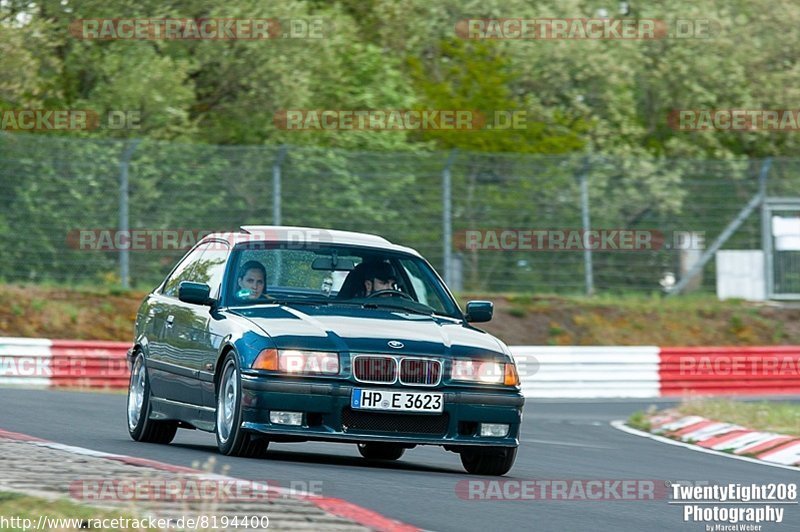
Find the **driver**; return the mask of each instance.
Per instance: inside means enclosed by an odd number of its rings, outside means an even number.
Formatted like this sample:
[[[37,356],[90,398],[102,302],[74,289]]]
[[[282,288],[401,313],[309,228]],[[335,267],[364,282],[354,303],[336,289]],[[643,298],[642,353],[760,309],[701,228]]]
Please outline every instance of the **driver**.
[[[238,298],[256,300],[269,299],[264,293],[266,277],[266,269],[260,262],[253,260],[244,263],[241,267],[237,282],[239,289]]]
[[[364,274],[364,281],[365,297],[373,293],[383,290],[397,290],[397,277],[391,264],[384,262],[365,263]]]

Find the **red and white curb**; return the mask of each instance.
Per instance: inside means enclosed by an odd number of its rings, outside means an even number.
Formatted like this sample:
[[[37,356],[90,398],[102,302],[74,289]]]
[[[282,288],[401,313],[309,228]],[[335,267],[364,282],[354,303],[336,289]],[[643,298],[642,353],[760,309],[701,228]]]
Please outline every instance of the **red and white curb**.
[[[309,494],[301,494],[291,490],[275,486],[264,485],[259,487],[259,491],[270,492],[285,498],[292,498],[308,502],[325,512],[348,520],[373,530],[383,532],[421,532],[419,528],[382,515],[376,512],[342,499]],[[39,446],[81,455],[116,461],[131,465],[178,473],[194,475],[198,480],[243,481],[233,477],[209,473],[194,469],[136,457],[108,453],[54,442],[19,433],[7,431],[0,429],[0,438],[24,442]]]
[[[651,432],[642,431],[628,426],[621,420],[611,422],[612,426],[625,432],[698,451],[780,468],[797,471],[800,466],[800,437],[752,430],[739,425],[715,421],[699,416],[682,416],[671,412],[651,417]]]

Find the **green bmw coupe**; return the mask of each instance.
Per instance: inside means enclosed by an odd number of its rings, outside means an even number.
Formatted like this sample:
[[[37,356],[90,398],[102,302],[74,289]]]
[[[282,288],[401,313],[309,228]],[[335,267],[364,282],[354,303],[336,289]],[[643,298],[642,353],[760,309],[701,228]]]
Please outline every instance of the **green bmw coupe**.
[[[131,371],[127,413],[129,433],[136,441],[170,443],[179,427],[214,432],[219,449],[223,454],[254,457],[264,454],[269,442],[325,441],[355,444],[367,460],[396,460],[416,445],[436,445],[459,454],[467,472],[500,476],[510,470],[515,459],[524,400],[512,355],[504,343],[471,324],[491,320],[493,307],[488,301],[470,301],[463,312],[432,266],[416,250],[393,244],[380,236],[332,230],[276,226],[244,226],[239,232],[210,234],[191,249],[141,305],[136,319],[134,344],[128,354]]]

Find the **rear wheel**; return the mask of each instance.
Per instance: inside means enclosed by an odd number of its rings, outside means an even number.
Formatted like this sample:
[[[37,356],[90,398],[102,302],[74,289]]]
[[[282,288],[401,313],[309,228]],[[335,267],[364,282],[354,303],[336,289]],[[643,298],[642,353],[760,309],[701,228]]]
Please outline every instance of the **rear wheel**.
[[[405,448],[396,444],[382,443],[360,443],[358,446],[359,453],[365,458],[371,460],[397,460],[404,454]]]
[[[241,428],[242,419],[241,380],[234,352],[230,352],[225,359],[217,391],[216,436],[219,451],[224,455],[246,457],[256,457],[264,454],[269,444],[268,440]]]
[[[514,464],[517,452],[517,448],[513,447],[487,447],[465,450],[460,453],[462,464],[466,471],[472,474],[501,476],[508,472]]]
[[[130,379],[127,406],[127,413],[129,434],[135,441],[166,444],[172,441],[177,431],[178,425],[176,421],[163,421],[150,419],[151,407],[151,395],[148,376],[143,354],[139,351],[134,362]]]

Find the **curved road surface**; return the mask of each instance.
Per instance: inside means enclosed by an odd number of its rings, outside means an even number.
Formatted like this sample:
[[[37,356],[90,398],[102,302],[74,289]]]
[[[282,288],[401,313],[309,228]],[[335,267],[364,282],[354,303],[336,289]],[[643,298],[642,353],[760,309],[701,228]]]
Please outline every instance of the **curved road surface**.
[[[0,428],[63,443],[118,454],[131,455],[184,466],[215,456],[220,464],[228,465],[230,476],[255,480],[272,480],[286,486],[292,481],[321,481],[323,495],[341,498],[424,529],[445,531],[484,530],[520,530],[553,531],[605,530],[630,531],[659,530],[706,530],[704,523],[682,522],[682,506],[668,503],[669,498],[652,501],[480,501],[460,499],[455,491],[458,481],[489,478],[464,474],[458,456],[433,447],[419,447],[407,452],[401,461],[384,465],[368,465],[350,444],[272,444],[265,459],[228,458],[218,455],[213,434],[181,430],[171,446],[131,442],[125,423],[125,395],[44,390],[0,389]],[[645,479],[663,481],[703,481],[713,483],[739,483],[800,482],[797,472],[697,452],[621,432],[608,424],[654,402],[643,400],[554,402],[527,400],[521,448],[514,468],[504,480]],[[765,524],[761,530],[800,530],[800,506],[785,506],[783,524]]]

